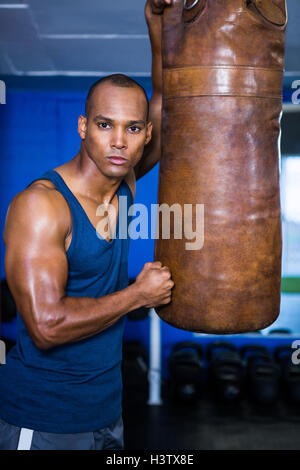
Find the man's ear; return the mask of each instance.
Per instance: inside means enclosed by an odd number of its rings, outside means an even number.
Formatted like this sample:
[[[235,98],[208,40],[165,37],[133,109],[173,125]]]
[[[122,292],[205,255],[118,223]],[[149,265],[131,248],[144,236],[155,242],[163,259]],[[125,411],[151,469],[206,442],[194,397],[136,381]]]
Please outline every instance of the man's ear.
[[[153,127],[152,122],[148,122],[147,125],[146,136],[145,145],[147,145],[150,141],[152,137],[152,129]]]
[[[78,119],[78,132],[82,140],[83,140],[86,138],[87,124],[87,118],[81,115],[80,115]]]

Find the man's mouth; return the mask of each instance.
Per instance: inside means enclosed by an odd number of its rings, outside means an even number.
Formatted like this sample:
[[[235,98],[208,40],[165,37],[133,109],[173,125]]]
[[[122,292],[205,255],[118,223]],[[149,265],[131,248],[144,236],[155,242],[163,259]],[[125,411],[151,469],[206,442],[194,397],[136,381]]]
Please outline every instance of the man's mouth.
[[[106,158],[112,163],[117,165],[121,165],[126,163],[127,161],[128,160],[122,157],[116,156],[111,156]]]

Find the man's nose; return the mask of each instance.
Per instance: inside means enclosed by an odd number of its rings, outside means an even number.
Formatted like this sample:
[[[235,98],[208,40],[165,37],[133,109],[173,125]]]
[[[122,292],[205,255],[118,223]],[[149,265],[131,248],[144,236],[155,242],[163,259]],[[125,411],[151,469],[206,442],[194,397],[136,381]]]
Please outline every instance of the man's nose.
[[[125,132],[121,129],[116,129],[115,132],[114,131],[112,135],[111,146],[113,148],[122,149],[127,148],[127,137]]]

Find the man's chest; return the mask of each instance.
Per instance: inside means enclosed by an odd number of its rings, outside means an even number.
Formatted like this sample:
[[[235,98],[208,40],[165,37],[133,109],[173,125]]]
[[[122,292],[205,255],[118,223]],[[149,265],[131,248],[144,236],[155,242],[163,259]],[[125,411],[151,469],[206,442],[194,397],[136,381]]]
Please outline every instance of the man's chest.
[[[92,199],[76,195],[76,197],[82,209],[82,217],[89,226],[95,230],[95,237],[98,235],[109,243],[110,243],[117,226],[119,203],[117,193],[109,204],[102,203],[98,203]],[[65,240],[65,248],[68,249],[71,243],[73,234],[73,227],[72,225],[70,232]]]

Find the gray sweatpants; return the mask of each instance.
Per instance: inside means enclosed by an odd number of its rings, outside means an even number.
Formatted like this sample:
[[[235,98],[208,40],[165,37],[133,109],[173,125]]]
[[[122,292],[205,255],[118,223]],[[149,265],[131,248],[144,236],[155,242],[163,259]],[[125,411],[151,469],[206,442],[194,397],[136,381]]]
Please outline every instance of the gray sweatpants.
[[[0,450],[104,450],[108,449],[119,450],[123,450],[124,446],[123,431],[123,421],[121,415],[116,422],[109,426],[96,431],[90,432],[70,434],[61,434],[40,432],[14,426],[0,419]]]

